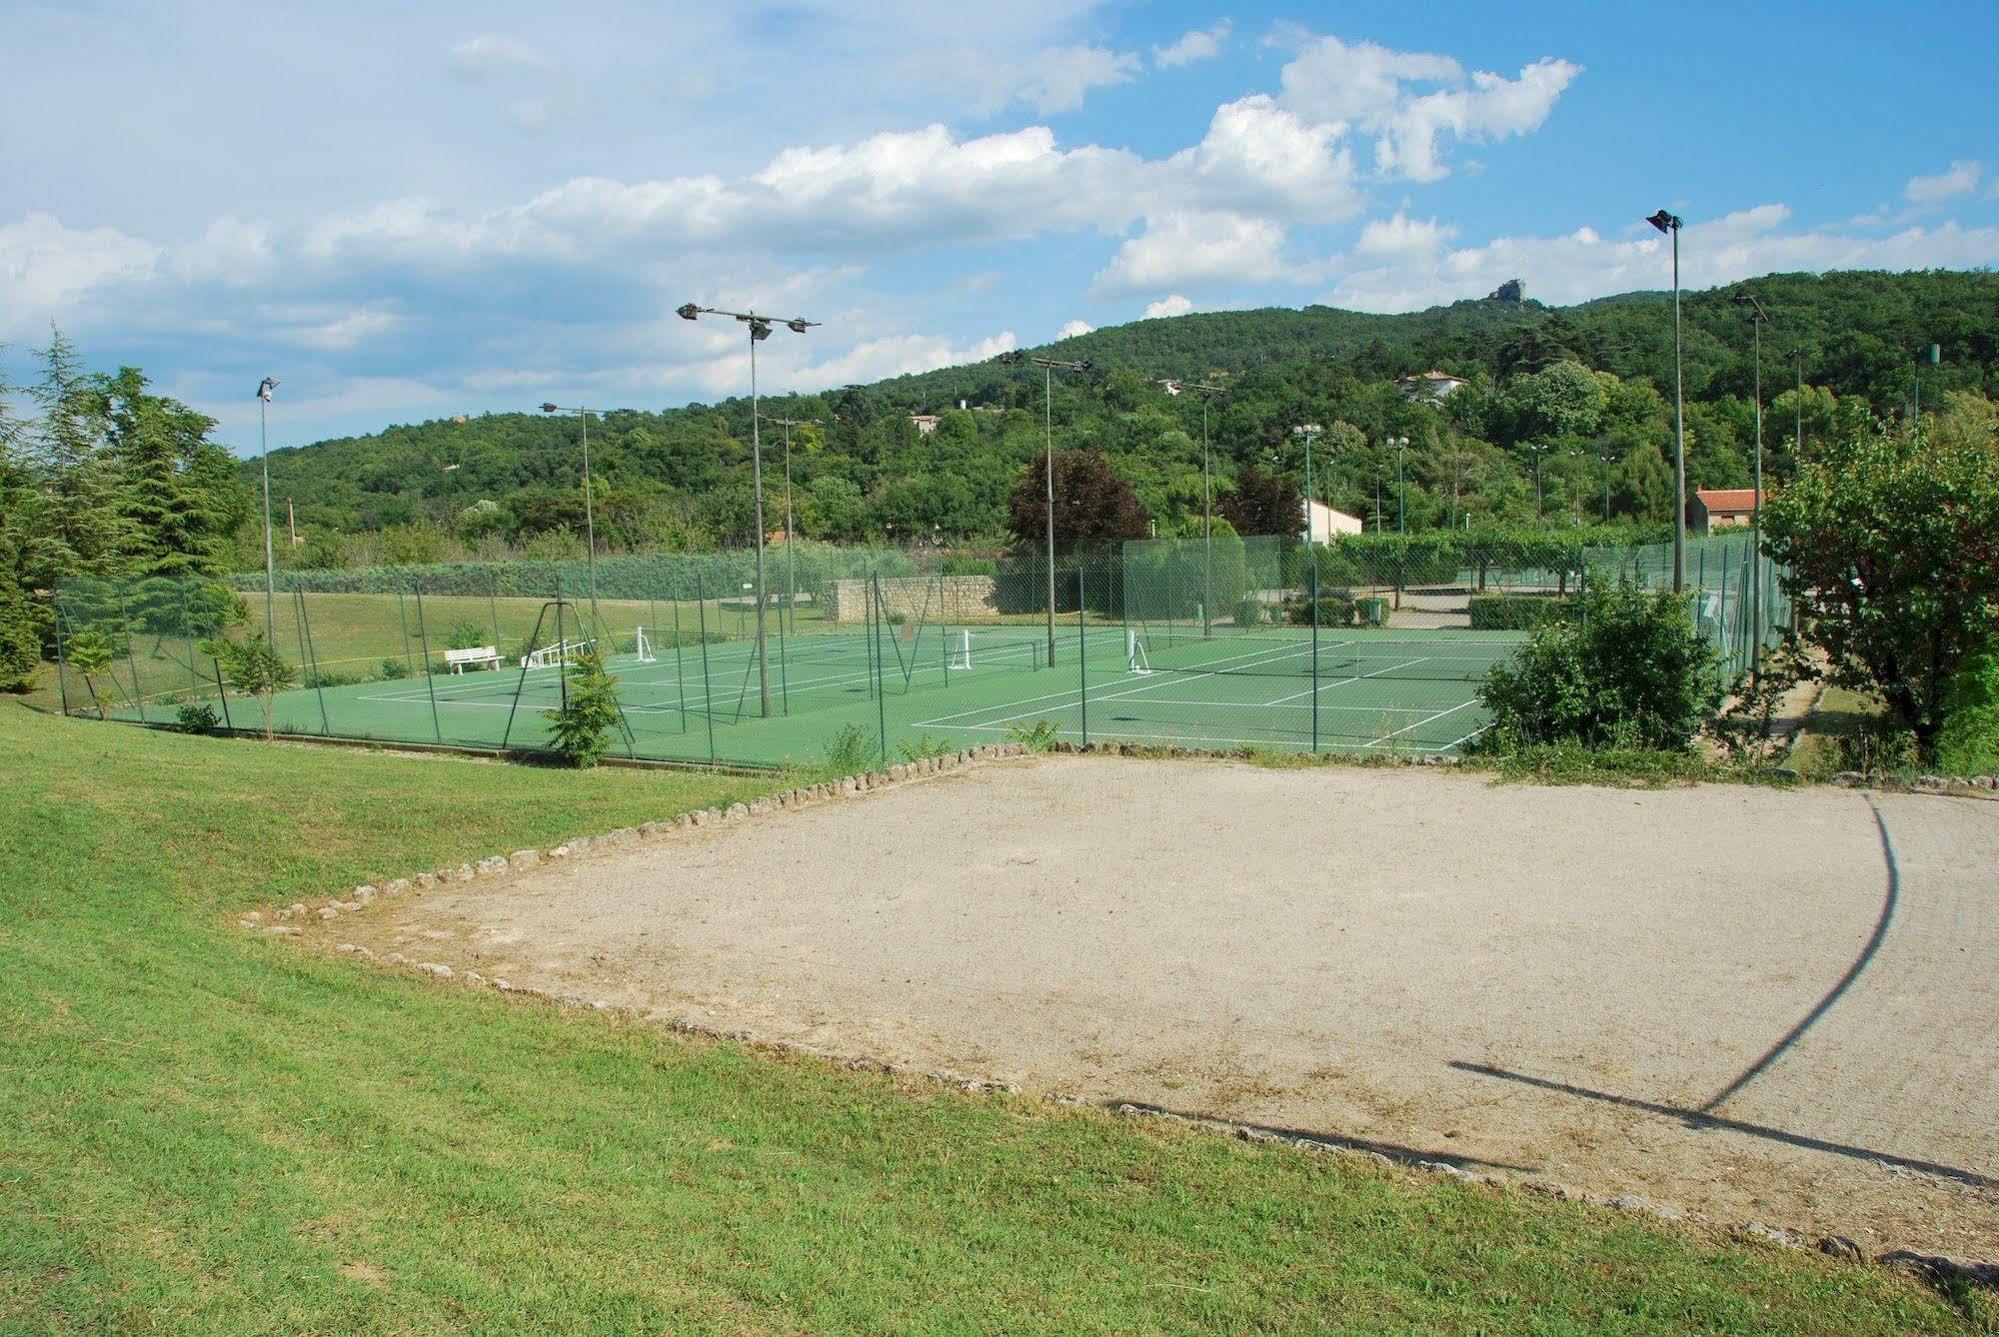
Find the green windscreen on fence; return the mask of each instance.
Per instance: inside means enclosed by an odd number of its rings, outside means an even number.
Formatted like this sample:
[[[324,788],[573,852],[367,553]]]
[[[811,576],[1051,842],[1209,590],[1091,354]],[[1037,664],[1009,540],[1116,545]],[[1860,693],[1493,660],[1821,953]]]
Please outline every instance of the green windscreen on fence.
[[[594,586],[586,563],[496,564],[281,574],[271,591],[256,577],[69,581],[56,594],[62,708],[74,715],[169,725],[204,707],[226,729],[489,749],[541,749],[579,651],[599,651],[617,680],[623,716],[613,754],[656,760],[782,767],[864,752],[877,761],[1029,735],[1189,748],[1454,752],[1485,727],[1477,686],[1590,578],[1670,585],[1670,545],[1591,550],[1555,542],[1503,547],[1425,537],[1300,542],[1230,538],[1134,541],[1117,550],[1059,557],[1052,579],[1040,554],[1009,556],[954,573],[932,554],[803,545],[790,563],[781,545],[766,554],[771,594],[759,603],[748,553],[600,557]],[[1738,532],[1690,540],[1687,578],[1695,616],[1731,671],[1743,671],[1789,620],[1776,573]],[[267,636],[293,680],[266,699],[240,690],[216,655],[219,641]]]

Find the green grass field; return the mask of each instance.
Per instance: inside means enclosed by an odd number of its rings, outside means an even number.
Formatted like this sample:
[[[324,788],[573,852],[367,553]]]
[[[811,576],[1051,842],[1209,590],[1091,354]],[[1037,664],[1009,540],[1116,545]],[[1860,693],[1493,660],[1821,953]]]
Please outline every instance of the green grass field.
[[[182,1332],[495,1330],[1352,1330],[1878,1332],[1992,1331],[1999,1314],[1989,1294],[1941,1296],[1901,1276],[1559,1203],[1017,1099],[965,1096],[434,982],[246,933],[230,923],[240,911],[746,795],[757,782],[709,775],[552,771],[482,762],[195,738],[46,717],[3,702],[0,709],[0,1084],[0,1331],[138,1329]]]

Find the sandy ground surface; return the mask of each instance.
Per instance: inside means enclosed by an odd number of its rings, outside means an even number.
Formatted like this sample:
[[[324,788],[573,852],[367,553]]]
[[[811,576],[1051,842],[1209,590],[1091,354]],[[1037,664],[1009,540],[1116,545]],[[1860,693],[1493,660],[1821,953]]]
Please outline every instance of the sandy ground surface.
[[[1002,763],[403,899],[314,932],[644,1012],[1107,1101],[1127,1101],[1346,1139],[1603,1193],[1628,1192],[1734,1223],[1755,1220],[1893,1246],[1999,1259],[1999,802],[1914,796],[1865,794],[1721,787],[1650,791],[1512,786],[1433,771],[1256,768],[1246,764],[1047,757]]]

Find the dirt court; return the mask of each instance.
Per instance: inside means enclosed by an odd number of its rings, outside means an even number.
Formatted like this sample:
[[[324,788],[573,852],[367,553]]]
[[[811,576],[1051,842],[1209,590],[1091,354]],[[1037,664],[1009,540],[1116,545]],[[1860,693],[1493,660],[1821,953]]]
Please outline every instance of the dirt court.
[[[623,847],[508,877],[441,887],[315,933],[674,1018],[1111,1102],[1126,1101],[1337,1138],[1606,1194],[1629,1193],[1733,1223],[1754,1221],[1986,1259],[1999,1258],[1999,803],[1974,799],[1714,786],[1656,791],[1508,786],[1436,770],[1268,769],[1245,764],[1045,756],[987,765],[840,801]]]

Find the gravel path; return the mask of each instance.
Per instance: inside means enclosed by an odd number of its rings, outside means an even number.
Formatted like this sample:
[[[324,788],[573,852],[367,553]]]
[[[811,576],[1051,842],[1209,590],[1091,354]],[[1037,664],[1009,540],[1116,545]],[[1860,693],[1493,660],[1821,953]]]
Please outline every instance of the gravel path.
[[[1501,786],[1453,773],[1048,757],[995,765],[402,900],[318,933],[541,987],[852,1053],[1012,1080],[1024,1086],[1320,1133],[1708,1213],[1962,1255],[1999,1256],[1999,802],[1718,786],[1658,791]]]

